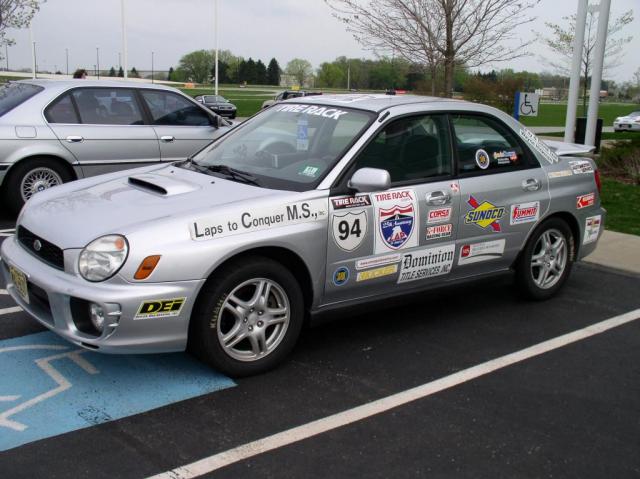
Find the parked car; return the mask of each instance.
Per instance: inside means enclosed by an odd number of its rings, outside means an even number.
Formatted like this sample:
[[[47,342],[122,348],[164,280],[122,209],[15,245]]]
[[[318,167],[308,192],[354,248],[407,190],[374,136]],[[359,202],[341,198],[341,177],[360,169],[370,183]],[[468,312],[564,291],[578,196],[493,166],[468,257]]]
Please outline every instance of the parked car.
[[[478,278],[490,286],[493,276],[514,270],[521,292],[536,300],[551,298],[566,284],[574,262],[593,252],[604,227],[606,211],[600,205],[599,176],[592,159],[562,156],[564,152],[585,153],[590,147],[555,142],[550,147],[505,113],[476,103],[415,96],[337,95],[293,99],[257,114],[190,159],[82,180],[38,194],[25,206],[17,223],[17,234],[3,241],[0,252],[7,291],[24,310],[50,329],[78,346],[105,353],[156,353],[188,349],[215,368],[233,376],[251,375],[274,367],[293,349],[304,322],[337,308],[373,302]]]
[[[148,164],[158,164],[183,159],[193,154],[229,129],[228,123],[189,97],[172,88],[157,85],[109,81],[45,80],[25,80],[9,83],[0,88],[0,182],[4,195],[4,203],[15,212],[37,192],[75,179]]]
[[[625,116],[621,117],[617,117],[614,121],[613,126],[615,132],[624,131],[640,131],[640,111],[634,111]]]
[[[195,97],[195,100],[201,103],[218,115],[232,119],[235,119],[237,114],[237,107],[226,99],[219,95],[200,95]]]
[[[281,92],[274,97],[274,99],[264,101],[261,108],[263,109],[273,105],[275,103],[289,99],[310,96],[322,95],[322,92],[312,92],[300,90],[287,90],[282,92]]]

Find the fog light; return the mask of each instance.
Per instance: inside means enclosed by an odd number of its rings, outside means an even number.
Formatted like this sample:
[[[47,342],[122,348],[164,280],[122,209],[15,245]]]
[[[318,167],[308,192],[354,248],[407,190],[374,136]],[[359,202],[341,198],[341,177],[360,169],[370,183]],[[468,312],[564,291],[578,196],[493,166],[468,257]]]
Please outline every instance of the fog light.
[[[103,308],[99,305],[91,302],[90,307],[90,318],[93,325],[100,334],[104,328],[105,316]]]

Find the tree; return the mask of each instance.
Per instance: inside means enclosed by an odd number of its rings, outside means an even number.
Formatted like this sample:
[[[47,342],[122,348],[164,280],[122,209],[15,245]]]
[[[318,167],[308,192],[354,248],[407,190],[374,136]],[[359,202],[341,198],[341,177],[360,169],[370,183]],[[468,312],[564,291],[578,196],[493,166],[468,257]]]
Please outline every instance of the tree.
[[[339,64],[335,62],[329,63],[324,61],[320,66],[317,72],[318,85],[319,87],[338,88],[343,88],[346,84],[346,78],[345,73]]]
[[[269,85],[280,85],[280,68],[278,63],[276,59],[272,58],[269,63],[267,69],[267,82],[265,82]]]
[[[167,77],[167,81],[175,81],[173,80],[174,72],[174,68],[170,66]]]
[[[109,71],[109,72],[108,76],[110,77],[114,77],[116,76],[116,72],[114,67],[112,66]]]
[[[551,31],[551,35],[546,38],[539,35],[542,41],[549,49],[560,57],[559,61],[546,60],[548,64],[564,75],[569,74],[573,53],[573,43],[575,35],[576,15],[562,17],[569,25],[565,27],[549,22],[544,23]],[[603,73],[616,67],[622,63],[623,47],[632,40],[632,36],[621,37],[617,36],[623,28],[633,21],[633,11],[629,10],[618,17],[610,21],[608,26],[603,69]],[[581,66],[581,71],[583,91],[583,111],[586,111],[586,103],[588,80],[591,74],[594,50],[596,45],[597,29],[597,14],[596,10],[588,9]]]
[[[0,46],[16,44],[13,39],[7,37],[7,29],[18,29],[26,27],[29,25],[33,17],[40,7],[40,0],[0,0]],[[5,52],[2,48],[0,51]],[[0,58],[2,58],[1,53]]]
[[[140,78],[140,76],[138,72],[135,67],[131,67],[133,68],[131,69],[128,76],[131,78]]]
[[[117,74],[118,77],[124,77],[124,71],[122,67],[123,66],[120,66]]]
[[[299,86],[303,86],[305,81],[312,73],[312,66],[308,60],[297,58],[295,58],[288,62],[285,70],[287,74],[294,76]]]
[[[256,74],[255,82],[256,84],[263,85],[267,84],[267,71],[266,67],[262,61],[258,60],[255,65],[255,76]]]
[[[211,51],[205,50],[198,50],[185,55],[180,59],[179,68],[184,71],[188,80],[199,83],[204,83],[208,82],[214,59]]]
[[[514,31],[533,21],[527,12],[540,0],[369,0],[364,3],[358,0],[324,0],[333,10],[336,17],[345,23],[347,29],[363,47],[376,51],[391,52],[402,57],[411,63],[423,65],[431,70],[432,78],[436,77],[437,70],[441,65],[444,70],[444,84],[446,97],[452,95],[455,67],[463,64],[470,68],[490,63],[506,61],[527,55],[525,49],[531,42],[507,45],[504,41],[516,38]]]

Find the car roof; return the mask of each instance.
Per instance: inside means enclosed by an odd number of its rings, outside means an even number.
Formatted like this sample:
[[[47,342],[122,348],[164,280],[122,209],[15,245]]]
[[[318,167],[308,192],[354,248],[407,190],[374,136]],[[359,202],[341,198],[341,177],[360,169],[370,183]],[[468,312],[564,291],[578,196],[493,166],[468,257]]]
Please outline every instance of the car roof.
[[[109,80],[66,79],[62,80],[52,79],[27,79],[14,81],[17,83],[25,83],[40,86],[46,89],[53,89],[61,91],[77,87],[110,87],[133,88],[138,88],[179,91],[172,87],[153,83],[139,82],[115,79]]]
[[[350,94],[328,94],[321,95],[300,97],[286,100],[282,103],[315,104],[336,107],[348,107],[370,111],[378,113],[389,108],[402,105],[423,104],[447,102],[454,102],[457,104],[467,104],[471,107],[478,105],[468,102],[444,98],[436,97],[413,95],[361,94]]]

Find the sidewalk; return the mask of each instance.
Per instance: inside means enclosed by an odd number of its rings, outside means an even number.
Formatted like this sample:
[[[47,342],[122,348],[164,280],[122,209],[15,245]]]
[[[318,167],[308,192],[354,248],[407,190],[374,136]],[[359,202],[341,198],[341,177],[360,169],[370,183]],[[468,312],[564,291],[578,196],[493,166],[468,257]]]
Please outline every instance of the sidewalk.
[[[640,274],[640,236],[626,234],[605,230],[602,235],[595,251],[584,259],[585,262],[596,264],[630,272]]]

